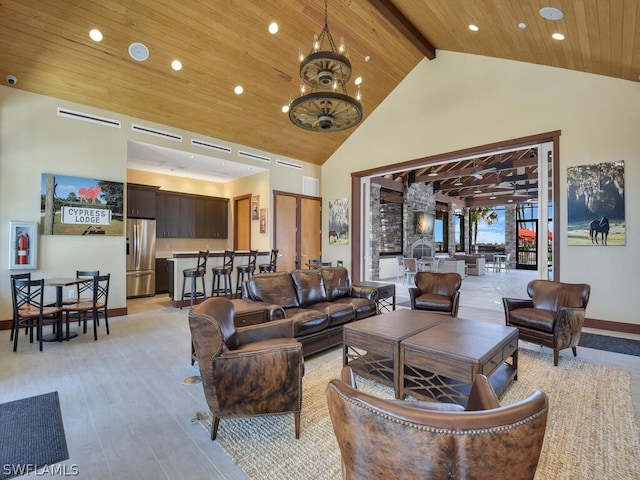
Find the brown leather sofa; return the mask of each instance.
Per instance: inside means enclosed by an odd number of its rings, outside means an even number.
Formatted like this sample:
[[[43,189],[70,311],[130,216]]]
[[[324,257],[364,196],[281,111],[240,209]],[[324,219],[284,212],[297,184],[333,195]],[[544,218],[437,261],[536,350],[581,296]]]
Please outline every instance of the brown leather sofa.
[[[318,352],[341,343],[343,338],[342,328],[345,323],[375,315],[377,311],[377,292],[375,288],[353,286],[347,269],[343,267],[324,267],[319,269],[301,269],[288,272],[278,272],[255,275],[243,285],[243,300],[246,306],[252,304],[257,308],[278,305],[284,310],[285,319],[292,319],[294,337],[302,343],[305,356]],[[275,313],[269,317],[278,318],[279,314]]]
[[[577,356],[577,348],[584,323],[586,309],[590,295],[590,286],[586,284],[574,284],[543,280],[532,280],[527,287],[527,293],[531,299],[523,299],[503,298],[506,325],[518,328],[520,340],[526,341],[552,348],[554,353],[554,366],[558,365],[559,350],[572,348],[573,355]]]
[[[200,371],[205,397],[212,415],[211,439],[215,440],[220,419],[251,416],[294,413],[295,435],[299,439],[302,396],[302,379],[304,368],[301,344],[292,337],[292,328],[290,322],[282,320],[236,329],[234,322],[234,308],[231,301],[222,297],[212,297],[192,308],[189,313],[189,324]]]
[[[548,399],[544,392],[537,391],[525,399],[509,405],[501,407],[491,386],[484,374],[476,376],[466,408],[452,404],[381,399],[357,390],[350,367],[344,367],[341,380],[331,380],[326,390],[329,411],[335,435],[340,448],[344,478],[356,480],[383,480],[399,478],[417,480],[463,479],[490,480],[533,480],[537,468],[545,434],[548,411]]]
[[[409,288],[410,301],[412,310],[422,310],[449,315],[453,317],[457,317],[462,277],[457,273],[448,273],[418,272],[415,277],[415,283],[416,287]]]

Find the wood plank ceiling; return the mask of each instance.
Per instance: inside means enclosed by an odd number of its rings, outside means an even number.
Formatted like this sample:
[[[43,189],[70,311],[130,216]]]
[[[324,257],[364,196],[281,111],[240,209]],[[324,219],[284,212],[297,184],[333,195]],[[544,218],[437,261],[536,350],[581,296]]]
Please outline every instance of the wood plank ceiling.
[[[314,35],[319,33],[325,21],[323,0],[270,0],[250,1],[210,0],[1,0],[0,5],[0,62],[3,77],[12,74],[19,80],[13,87],[188,130],[272,153],[322,165],[353,131],[334,133],[307,132],[292,125],[280,108],[296,96],[299,86],[297,53],[308,53]],[[437,49],[503,58],[582,71],[635,81],[640,73],[640,9],[638,0],[475,0],[329,0],[328,24],[335,39],[344,38],[355,76],[361,76],[365,119],[425,56],[437,58]],[[150,50],[150,58],[142,63],[131,59],[126,51],[132,42],[143,42]],[[548,4],[564,11],[564,19],[556,21],[545,20],[537,12]],[[99,28],[105,36],[101,43],[92,42],[87,34],[91,28]],[[273,20],[279,24],[279,33],[271,36],[266,29]],[[185,67],[177,73],[169,66],[173,59],[179,59]],[[567,37],[561,43],[550,37],[557,30]],[[234,95],[234,86],[243,85],[244,95]],[[467,29],[472,22],[480,27],[477,33]],[[526,29],[517,28],[520,21],[528,24]]]

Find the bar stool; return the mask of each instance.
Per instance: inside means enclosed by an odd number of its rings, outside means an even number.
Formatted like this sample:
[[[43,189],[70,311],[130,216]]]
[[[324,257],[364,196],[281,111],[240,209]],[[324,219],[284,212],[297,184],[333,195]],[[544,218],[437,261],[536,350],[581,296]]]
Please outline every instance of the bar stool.
[[[232,294],[232,279],[231,275],[233,270],[235,251],[225,250],[223,261],[223,265],[212,268],[213,278],[211,296],[226,296]],[[224,278],[224,288],[220,289],[220,282],[221,278]]]
[[[183,300],[188,296],[190,299],[190,306],[192,308],[196,297],[201,297],[206,298],[205,282],[204,278],[206,274],[206,265],[209,251],[199,251],[197,263],[197,268],[183,269],[183,278],[182,293],[180,307],[182,309]],[[185,296],[185,287],[187,278],[191,278],[190,285],[190,291]],[[196,278],[201,278],[202,286],[202,291],[197,291]]]
[[[278,251],[277,249],[273,249],[272,251],[271,249],[270,262],[267,264],[260,264],[259,267],[259,272],[262,273],[271,272],[275,272],[276,270],[276,264],[278,255]]]
[[[236,294],[242,292],[242,283],[247,280],[248,280],[254,275],[256,266],[258,250],[250,250],[249,253],[248,263],[245,265],[239,265],[236,267],[237,273]]]

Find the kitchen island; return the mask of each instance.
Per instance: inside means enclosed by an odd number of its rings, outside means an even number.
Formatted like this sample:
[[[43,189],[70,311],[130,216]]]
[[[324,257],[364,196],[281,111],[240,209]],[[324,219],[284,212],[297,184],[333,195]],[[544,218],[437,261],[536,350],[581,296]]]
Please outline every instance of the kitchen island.
[[[174,307],[178,308],[182,305],[189,306],[189,299],[182,301],[181,297],[183,280],[183,270],[189,268],[195,268],[199,251],[175,251],[173,252],[158,252],[155,258],[165,258],[167,262],[169,275],[169,296]],[[224,251],[210,251],[207,263],[207,271],[205,275],[205,284],[207,297],[211,291],[213,276],[211,269],[216,266],[223,265]],[[245,265],[248,261],[249,251],[238,251],[235,253],[234,268],[232,275],[232,291],[236,292],[236,279],[237,275],[236,270],[236,265]],[[257,265],[269,262],[270,255],[270,251],[258,251]],[[190,287],[190,282],[185,287],[185,293],[189,291]]]

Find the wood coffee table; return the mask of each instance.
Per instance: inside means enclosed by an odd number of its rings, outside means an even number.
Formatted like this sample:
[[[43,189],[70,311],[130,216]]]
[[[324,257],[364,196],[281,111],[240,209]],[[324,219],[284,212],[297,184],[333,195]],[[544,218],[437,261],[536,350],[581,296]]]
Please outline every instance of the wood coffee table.
[[[355,373],[386,385],[393,387],[396,398],[400,398],[400,383],[402,377],[400,369],[400,344],[403,339],[452,319],[448,316],[421,311],[401,309],[343,325],[343,365],[351,367]]]
[[[401,382],[401,394],[431,400],[466,405],[471,386],[477,374],[485,374],[499,397],[517,377],[518,333],[517,328],[476,321],[454,318],[401,341],[400,360],[403,370]],[[506,362],[511,357],[511,363]]]

